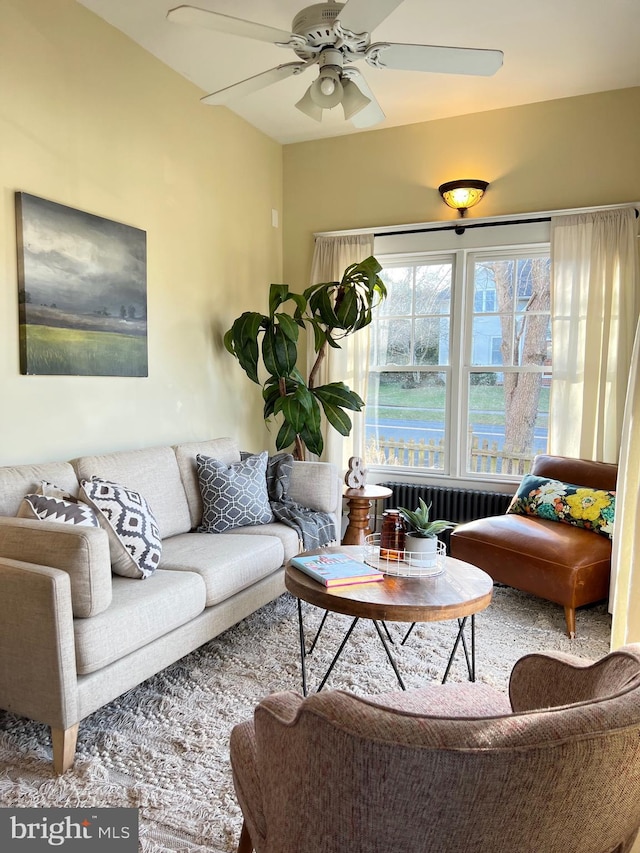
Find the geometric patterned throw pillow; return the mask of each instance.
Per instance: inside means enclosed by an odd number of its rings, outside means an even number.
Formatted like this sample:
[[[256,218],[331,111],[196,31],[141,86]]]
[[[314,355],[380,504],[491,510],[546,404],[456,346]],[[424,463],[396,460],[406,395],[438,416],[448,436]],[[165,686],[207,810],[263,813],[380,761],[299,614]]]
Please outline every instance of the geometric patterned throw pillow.
[[[80,495],[96,510],[100,524],[108,533],[112,568],[113,572],[119,575],[132,578],[143,579],[150,577],[159,565],[162,549],[162,544],[156,520],[146,500],[137,492],[122,485],[95,477],[90,480],[81,480]]]
[[[268,454],[265,450],[261,454],[252,455],[243,460],[228,465],[216,459],[198,454],[196,460],[199,485],[203,503],[202,522],[197,532],[220,533],[233,528],[249,525],[270,523],[273,518],[267,490],[266,473]]]
[[[17,516],[21,518],[28,518],[56,522],[78,526],[84,526],[99,527],[99,521],[93,509],[88,505],[79,501],[69,493],[44,480],[36,493],[26,495],[19,508]]]
[[[615,513],[616,491],[599,490],[528,474],[523,479],[507,511],[509,513],[532,516],[573,525],[612,538]]]

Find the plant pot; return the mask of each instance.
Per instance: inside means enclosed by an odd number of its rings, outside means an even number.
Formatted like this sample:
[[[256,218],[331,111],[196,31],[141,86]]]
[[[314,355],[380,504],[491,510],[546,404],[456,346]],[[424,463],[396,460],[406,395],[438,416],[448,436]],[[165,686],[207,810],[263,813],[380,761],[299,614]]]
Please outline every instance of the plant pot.
[[[411,533],[407,533],[405,541],[406,556],[410,565],[425,567],[435,567],[437,564],[437,551],[438,541],[437,537],[421,537]]]

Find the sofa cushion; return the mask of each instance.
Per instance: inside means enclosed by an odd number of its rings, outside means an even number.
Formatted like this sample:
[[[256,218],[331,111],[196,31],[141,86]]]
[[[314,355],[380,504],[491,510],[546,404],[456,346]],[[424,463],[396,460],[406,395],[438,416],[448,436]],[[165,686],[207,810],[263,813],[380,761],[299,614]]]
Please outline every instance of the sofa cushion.
[[[74,620],[77,673],[82,674],[91,673],[143,647],[193,619],[204,610],[205,592],[203,580],[195,572],[156,572],[142,587],[130,578],[114,577],[112,585],[112,602],[108,609],[90,620]]]
[[[15,517],[26,494],[35,493],[43,480],[52,482],[76,497],[79,485],[74,469],[71,464],[64,462],[0,467],[0,516]]]
[[[171,447],[157,447],[145,449],[119,452],[105,455],[85,456],[74,460],[73,464],[79,479],[90,480],[93,476],[123,485],[138,492],[145,497],[157,521],[161,538],[185,532],[191,529],[189,510],[175,455]]]
[[[292,527],[277,521],[260,525],[250,525],[235,529],[229,533],[223,534],[246,535],[273,536],[278,538],[281,542],[284,550],[283,561],[285,564],[289,559],[301,552],[301,543],[297,531]]]
[[[596,532],[612,539],[615,510],[615,492],[576,485],[545,477],[527,474],[523,479],[507,511],[509,513],[538,517],[551,521],[557,521]]]
[[[196,460],[197,454],[217,459],[229,465],[240,460],[240,452],[235,439],[224,437],[206,441],[182,443],[173,447],[182,480],[190,512],[191,528],[195,530],[201,524],[203,507],[197,472]]]
[[[163,541],[163,551],[159,574],[163,569],[196,572],[203,577],[206,588],[206,607],[211,606],[223,601],[272,573],[283,565],[284,553],[282,542],[276,536],[256,535],[244,535],[234,531],[223,534],[192,533],[179,535]]]
[[[198,479],[203,501],[203,513],[198,532],[209,533],[221,533],[230,529],[252,524],[265,524],[273,520],[267,489],[266,472],[268,455],[266,451],[260,454],[250,456],[245,459],[228,465],[219,460],[198,454],[196,460]]]
[[[146,579],[154,573],[159,563],[162,550],[162,545],[156,520],[146,500],[139,492],[109,481],[95,477],[90,480],[81,480],[80,495],[95,509],[101,525],[108,533],[112,568],[115,574],[131,578]]]

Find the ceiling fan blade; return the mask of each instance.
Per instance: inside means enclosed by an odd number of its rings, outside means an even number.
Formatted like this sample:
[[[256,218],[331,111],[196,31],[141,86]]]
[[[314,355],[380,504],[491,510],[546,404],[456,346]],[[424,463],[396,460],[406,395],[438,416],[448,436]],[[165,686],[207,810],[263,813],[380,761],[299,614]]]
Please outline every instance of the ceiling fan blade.
[[[343,77],[355,83],[363,94],[370,100],[369,104],[352,116],[350,120],[355,127],[360,128],[368,128],[380,123],[386,118],[386,116],[364,77],[357,68],[350,66],[343,70]]]
[[[503,52],[499,50],[480,49],[425,45],[399,44],[388,44],[378,43],[370,46],[365,55],[366,60],[372,67],[425,72],[489,76],[497,72],[503,61]]]
[[[308,66],[308,62],[294,62],[281,65],[214,92],[202,98],[201,102],[208,105],[222,105],[238,98],[243,97],[300,72]]]
[[[292,33],[264,25],[188,5],[182,5],[169,10],[166,17],[172,22],[207,28],[220,32],[272,43],[289,43]]]
[[[357,34],[366,32],[370,33],[396,9],[405,0],[347,0],[346,4],[340,13],[338,19],[342,28]]]

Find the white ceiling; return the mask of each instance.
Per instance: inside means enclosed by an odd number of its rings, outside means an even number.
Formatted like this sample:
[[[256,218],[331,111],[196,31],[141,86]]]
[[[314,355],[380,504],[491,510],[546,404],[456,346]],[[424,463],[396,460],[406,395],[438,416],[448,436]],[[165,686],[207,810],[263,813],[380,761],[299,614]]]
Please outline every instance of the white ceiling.
[[[499,108],[640,85],[640,0],[406,0],[373,32],[371,40],[497,49],[504,51],[504,66],[491,78],[374,69],[363,62],[358,64],[386,114],[386,121],[373,129],[414,123]],[[166,12],[186,0],[77,0],[200,88],[204,95],[284,63],[298,60],[293,51],[267,43],[172,23],[165,19]],[[342,109],[325,110],[322,123],[315,122],[293,107],[317,74],[316,65],[299,76],[290,78],[230,104],[230,109],[281,144],[358,132],[342,115]],[[310,0],[193,0],[192,5],[290,31],[293,18]],[[220,110],[228,107],[202,105],[202,110]]]

